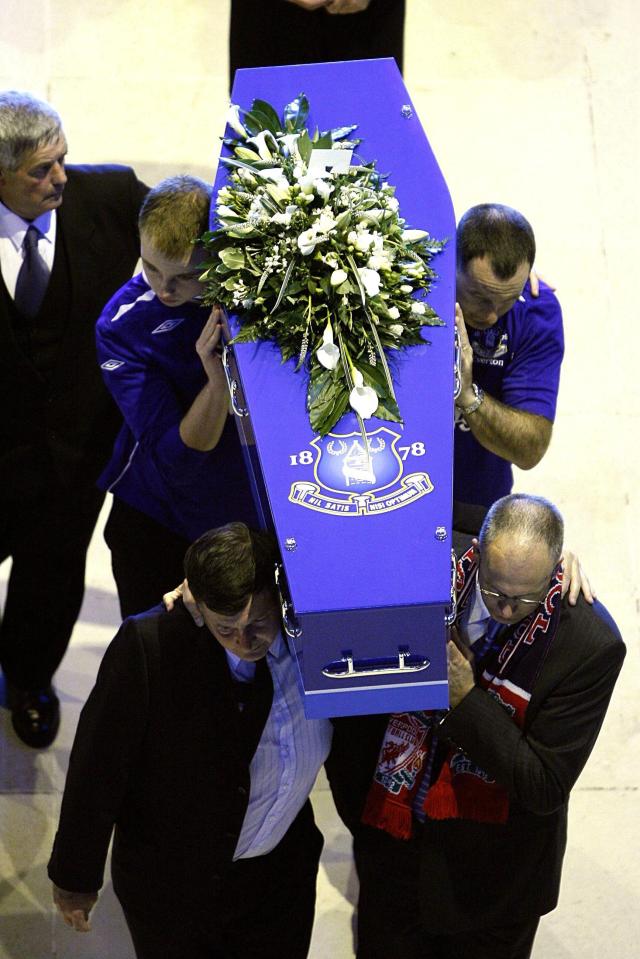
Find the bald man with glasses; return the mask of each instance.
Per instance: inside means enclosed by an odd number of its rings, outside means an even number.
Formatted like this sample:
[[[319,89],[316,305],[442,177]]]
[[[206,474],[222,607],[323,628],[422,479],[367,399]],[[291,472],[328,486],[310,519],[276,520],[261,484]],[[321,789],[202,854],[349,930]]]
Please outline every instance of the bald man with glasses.
[[[625,654],[625,646],[608,611],[597,601],[590,605],[581,595],[574,606],[565,595],[562,566],[563,520],[555,506],[540,497],[518,494],[500,498],[488,512],[477,540],[458,562],[458,614],[448,647],[450,704],[448,711],[338,720],[328,772],[338,809],[354,836],[354,850],[360,881],[357,959],[528,959],[540,919],[556,906],[567,834],[568,797],[596,742]]]

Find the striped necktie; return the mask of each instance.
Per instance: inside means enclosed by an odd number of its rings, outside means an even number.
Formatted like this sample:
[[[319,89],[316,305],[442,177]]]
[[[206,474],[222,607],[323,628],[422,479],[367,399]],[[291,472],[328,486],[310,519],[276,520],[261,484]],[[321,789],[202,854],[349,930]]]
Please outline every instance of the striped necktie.
[[[38,312],[45,294],[49,279],[49,271],[38,251],[38,241],[40,234],[37,228],[32,225],[27,230],[23,243],[23,262],[17,278],[14,302],[19,312],[28,319],[34,318]]]

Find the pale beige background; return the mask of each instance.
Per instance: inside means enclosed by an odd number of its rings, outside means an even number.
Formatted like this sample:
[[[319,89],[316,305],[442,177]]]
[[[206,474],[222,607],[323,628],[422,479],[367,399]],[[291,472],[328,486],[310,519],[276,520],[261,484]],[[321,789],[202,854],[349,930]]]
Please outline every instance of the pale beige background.
[[[571,827],[560,907],[541,924],[534,959],[589,959],[638,955],[640,872],[638,852],[639,827],[638,580],[639,389],[635,353],[638,205],[638,10],[635,0],[484,0],[408,0],[405,80],[446,176],[458,215],[473,203],[495,199],[519,207],[531,220],[537,234],[540,270],[556,282],[564,310],[567,344],[557,422],[550,451],[536,471],[517,475],[517,487],[549,496],[565,511],[569,540],[582,555],[602,598],[616,617],[630,650],[596,753],[573,792]],[[149,183],[177,170],[211,177],[226,103],[227,0],[57,0],[0,0],[0,88],[25,87],[50,100],[64,116],[72,162],[122,161],[132,164]],[[85,938],[71,933],[52,915],[45,871],[75,720],[118,619],[106,550],[98,534],[91,548],[86,604],[58,680],[64,713],[62,733],[52,750],[39,755],[16,744],[4,709],[0,719],[0,959],[130,959],[132,952],[109,885],[95,914],[94,932]],[[355,889],[347,838],[337,823],[322,783],[314,793],[326,838],[312,956],[351,959],[350,923]]]

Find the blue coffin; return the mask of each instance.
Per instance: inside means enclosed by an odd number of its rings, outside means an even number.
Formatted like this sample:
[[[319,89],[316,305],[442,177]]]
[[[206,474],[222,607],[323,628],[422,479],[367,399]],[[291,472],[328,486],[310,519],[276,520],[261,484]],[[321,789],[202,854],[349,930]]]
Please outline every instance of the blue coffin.
[[[445,621],[451,595],[451,546],[453,435],[453,325],[455,290],[454,215],[447,187],[393,59],[237,71],[231,100],[247,110],[255,97],[269,101],[278,110],[303,92],[311,103],[310,127],[324,129],[358,123],[359,155],[389,175],[408,227],[427,229],[434,237],[451,241],[432,263],[439,276],[429,300],[447,325],[424,330],[431,343],[405,350],[393,368],[398,403],[405,418],[403,426],[373,418],[366,421],[374,476],[362,469],[362,443],[355,414],[345,415],[329,435],[321,439],[311,431],[305,405],[307,375],[294,372],[294,362],[283,365],[277,347],[269,343],[234,345],[233,386],[236,408],[247,413],[237,419],[265,526],[274,529],[284,557],[280,583],[286,608],[285,624],[297,656],[307,716],[318,717],[447,707],[448,702]],[[226,169],[220,164],[214,191],[225,185]]]

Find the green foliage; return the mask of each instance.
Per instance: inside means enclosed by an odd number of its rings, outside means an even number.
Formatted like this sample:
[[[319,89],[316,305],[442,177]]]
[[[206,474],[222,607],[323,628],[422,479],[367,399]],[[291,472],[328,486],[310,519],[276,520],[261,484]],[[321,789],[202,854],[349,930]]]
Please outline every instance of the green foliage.
[[[304,93],[284,107],[282,119],[267,101],[254,100],[249,111],[240,111],[247,137],[224,139],[233,155],[222,158],[229,171],[228,183],[219,191],[216,203],[217,228],[202,237],[210,256],[202,271],[206,301],[240,314],[241,328],[235,339],[238,343],[266,339],[277,342],[283,359],[309,371],[307,402],[312,429],[324,436],[350,407],[354,383],[376,405],[375,417],[402,423],[386,353],[399,358],[401,349],[423,342],[422,327],[443,323],[424,299],[435,276],[429,262],[444,246],[424,231],[408,231],[392,188],[371,163],[351,164],[347,172],[308,176],[313,149],[329,149],[342,142],[349,149],[356,141],[343,142],[357,129],[354,125],[311,134],[308,127],[309,103]],[[248,143],[248,137],[258,137],[258,143]],[[353,401],[357,413],[360,393]]]

